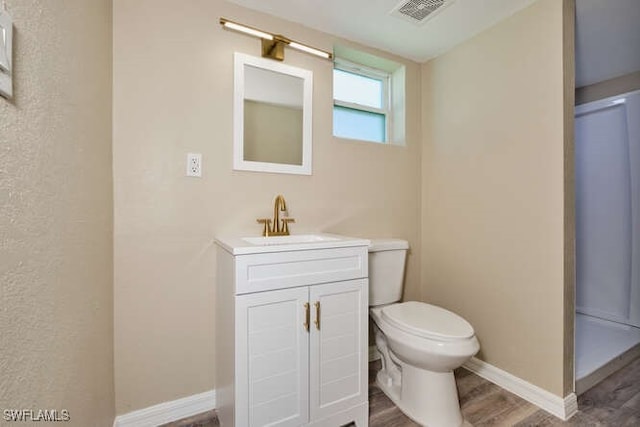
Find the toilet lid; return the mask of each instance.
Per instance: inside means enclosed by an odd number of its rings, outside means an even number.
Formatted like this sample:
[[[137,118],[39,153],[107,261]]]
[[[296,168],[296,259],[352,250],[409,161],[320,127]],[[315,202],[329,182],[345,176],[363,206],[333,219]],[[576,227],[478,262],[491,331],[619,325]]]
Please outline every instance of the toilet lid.
[[[382,316],[386,321],[404,331],[411,334],[428,338],[444,340],[450,340],[471,338],[474,334],[472,326],[463,318],[452,312],[437,306],[414,301],[411,301],[383,307],[382,311]]]

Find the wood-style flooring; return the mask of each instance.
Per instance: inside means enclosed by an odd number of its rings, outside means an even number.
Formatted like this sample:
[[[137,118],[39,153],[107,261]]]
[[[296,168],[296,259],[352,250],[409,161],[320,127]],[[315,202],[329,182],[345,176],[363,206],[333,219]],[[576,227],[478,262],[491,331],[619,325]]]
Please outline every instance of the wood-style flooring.
[[[533,426],[618,427],[640,427],[640,358],[636,360],[611,376],[578,398],[579,412],[568,421],[562,421],[522,399],[464,369],[456,370],[457,384],[462,411],[466,421],[475,427],[490,426],[511,426],[526,427]],[[375,376],[380,367],[380,362],[371,362],[369,369],[369,404],[370,408],[369,427],[414,427],[419,426],[404,415],[384,394],[375,384]],[[164,425],[163,427],[220,427],[214,410],[199,415]]]

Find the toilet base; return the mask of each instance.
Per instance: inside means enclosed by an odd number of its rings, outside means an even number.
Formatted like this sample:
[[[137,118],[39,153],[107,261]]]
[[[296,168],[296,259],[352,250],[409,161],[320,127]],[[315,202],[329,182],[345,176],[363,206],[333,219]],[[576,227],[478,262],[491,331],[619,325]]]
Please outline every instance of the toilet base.
[[[377,373],[377,384],[380,388],[393,402],[398,408],[410,418],[423,426],[430,427],[458,427],[469,424],[464,421],[461,413],[455,380],[453,372],[432,372],[410,366],[398,360],[401,371],[401,381],[391,381],[389,376],[383,369]]]

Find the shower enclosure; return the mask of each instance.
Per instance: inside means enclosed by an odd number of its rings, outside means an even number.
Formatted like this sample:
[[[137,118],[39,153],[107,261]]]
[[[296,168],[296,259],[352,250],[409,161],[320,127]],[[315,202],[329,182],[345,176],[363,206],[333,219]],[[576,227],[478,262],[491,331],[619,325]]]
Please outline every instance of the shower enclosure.
[[[576,182],[576,375],[578,393],[585,390],[640,353],[640,253],[640,90],[582,105],[576,107],[575,123],[576,129],[575,156]]]

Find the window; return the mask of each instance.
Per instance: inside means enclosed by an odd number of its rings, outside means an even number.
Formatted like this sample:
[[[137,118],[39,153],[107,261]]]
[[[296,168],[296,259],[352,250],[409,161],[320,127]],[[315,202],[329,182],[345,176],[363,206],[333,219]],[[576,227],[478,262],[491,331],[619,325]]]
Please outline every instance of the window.
[[[366,67],[342,60],[337,59],[333,72],[333,96],[334,100],[333,115],[333,134],[337,137],[382,143],[390,141],[391,103],[391,73],[384,71]]]

